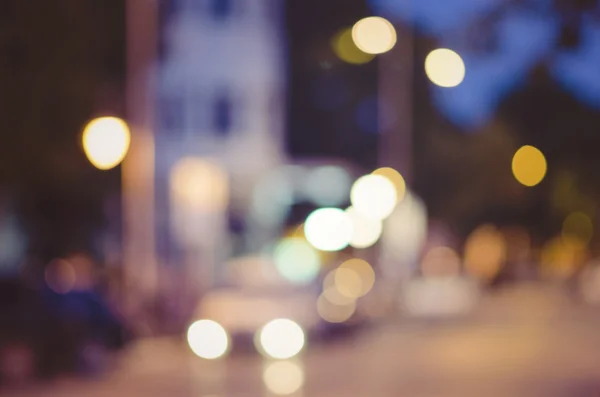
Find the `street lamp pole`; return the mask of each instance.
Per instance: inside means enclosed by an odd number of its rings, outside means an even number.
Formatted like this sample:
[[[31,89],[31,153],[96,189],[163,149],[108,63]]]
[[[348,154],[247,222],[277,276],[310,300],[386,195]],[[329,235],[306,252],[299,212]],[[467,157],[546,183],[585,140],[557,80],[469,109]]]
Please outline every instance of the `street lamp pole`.
[[[412,170],[413,96],[413,66],[414,48],[412,28],[407,25],[396,25],[397,42],[393,49],[378,57],[379,67],[379,120],[380,136],[379,157],[380,165],[394,168],[401,173],[408,185],[412,179]]]
[[[125,297],[128,308],[133,309],[155,293],[158,274],[155,248],[154,157],[154,127],[153,122],[154,88],[153,83],[155,79],[152,74],[157,52],[158,8],[157,2],[152,0],[127,0],[126,5],[127,81],[126,93],[127,117],[131,131],[131,149],[122,166],[123,212],[123,258]]]

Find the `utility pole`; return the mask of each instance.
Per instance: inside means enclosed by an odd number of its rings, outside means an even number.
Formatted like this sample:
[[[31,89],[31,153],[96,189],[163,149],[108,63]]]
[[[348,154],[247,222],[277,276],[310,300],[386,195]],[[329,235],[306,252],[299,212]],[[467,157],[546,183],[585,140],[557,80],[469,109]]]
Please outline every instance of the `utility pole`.
[[[378,57],[379,67],[379,116],[378,114],[380,133],[379,160],[381,166],[392,167],[401,173],[407,183],[411,183],[412,175],[413,91],[413,72],[414,50],[412,27],[405,25],[396,25],[397,42],[393,49]]]
[[[155,247],[154,160],[154,128],[153,121],[155,92],[153,84],[155,80],[153,66],[156,62],[158,19],[158,3],[154,0],[127,0],[126,5],[127,82],[126,91],[127,119],[132,133],[131,146],[122,168],[123,214],[123,259],[125,296],[127,308],[136,311],[143,302],[152,297],[156,290],[157,276],[158,272]]]

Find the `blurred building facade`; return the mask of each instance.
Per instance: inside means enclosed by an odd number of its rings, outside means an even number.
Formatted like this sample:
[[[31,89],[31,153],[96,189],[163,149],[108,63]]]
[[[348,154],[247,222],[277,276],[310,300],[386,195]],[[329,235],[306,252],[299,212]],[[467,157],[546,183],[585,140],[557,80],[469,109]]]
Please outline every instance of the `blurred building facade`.
[[[254,187],[264,174],[284,161],[285,95],[285,46],[282,38],[283,0],[172,0],[160,10],[159,25],[160,55],[156,70],[157,82],[155,148],[157,253],[160,263],[170,266],[184,266],[186,279],[197,286],[210,285],[219,280],[220,267],[230,252],[231,233],[244,228],[245,214],[250,206]]]

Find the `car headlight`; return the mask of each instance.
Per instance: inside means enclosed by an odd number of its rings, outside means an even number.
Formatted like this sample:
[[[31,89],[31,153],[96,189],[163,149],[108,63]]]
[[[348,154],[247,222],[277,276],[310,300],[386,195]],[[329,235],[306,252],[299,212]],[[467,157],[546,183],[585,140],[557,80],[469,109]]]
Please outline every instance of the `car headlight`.
[[[218,323],[212,320],[205,319],[194,322],[188,329],[187,336],[188,344],[193,353],[202,358],[207,359],[216,359],[225,355],[229,350],[229,337],[226,330]]]

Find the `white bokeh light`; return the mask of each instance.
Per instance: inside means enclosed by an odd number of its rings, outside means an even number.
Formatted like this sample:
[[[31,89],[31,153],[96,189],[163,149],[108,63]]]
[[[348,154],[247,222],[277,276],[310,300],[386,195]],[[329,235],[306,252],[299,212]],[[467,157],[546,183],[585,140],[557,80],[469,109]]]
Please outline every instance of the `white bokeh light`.
[[[297,355],[303,349],[305,342],[305,335],[303,329],[294,321],[287,319],[275,319],[268,323],[258,332],[257,339],[257,346],[262,353],[274,359],[288,359]]]
[[[280,275],[290,282],[298,284],[305,284],[314,280],[318,274],[320,269],[320,258],[318,253],[311,245],[301,238],[284,238],[275,247],[273,258],[275,266]]]
[[[349,207],[346,212],[352,221],[353,225],[353,230],[352,237],[350,241],[350,245],[355,248],[367,248],[375,244],[379,239],[382,233],[383,226],[380,220],[366,218],[357,212],[353,207]]]
[[[303,370],[298,363],[291,361],[276,361],[267,364],[263,371],[262,379],[267,389],[272,393],[278,395],[289,395],[298,391],[304,385],[304,374]]]
[[[425,70],[428,77],[435,85],[446,88],[450,88],[458,86],[464,80],[466,71],[465,65],[459,54],[449,49],[442,48],[431,51],[425,60]]]
[[[216,359],[226,354],[229,348],[229,339],[226,330],[219,324],[214,321],[205,319],[194,322],[188,329],[187,336],[188,344],[191,350],[198,356],[205,359]]]
[[[398,199],[397,191],[393,183],[385,177],[371,174],[360,177],[352,187],[350,196],[353,208],[364,218],[375,220],[382,220],[388,217],[395,209]]]
[[[397,35],[394,26],[387,20],[381,17],[374,16],[361,19],[352,27],[352,38],[356,46],[362,51],[368,54],[382,54],[392,49],[396,43],[397,39]]]
[[[310,244],[318,250],[327,251],[338,251],[343,249],[348,246],[352,238],[353,232],[353,225],[352,221],[346,212],[337,208],[322,208],[312,212],[307,218],[304,225],[304,230],[306,238]]]

